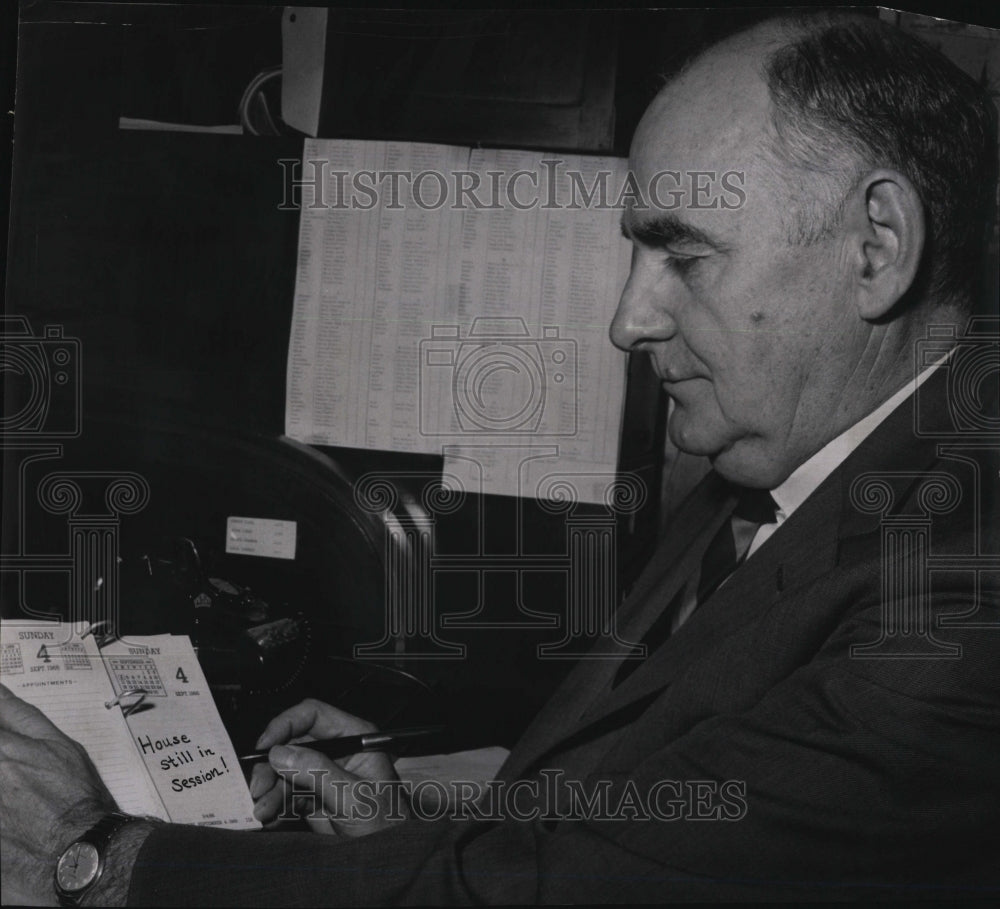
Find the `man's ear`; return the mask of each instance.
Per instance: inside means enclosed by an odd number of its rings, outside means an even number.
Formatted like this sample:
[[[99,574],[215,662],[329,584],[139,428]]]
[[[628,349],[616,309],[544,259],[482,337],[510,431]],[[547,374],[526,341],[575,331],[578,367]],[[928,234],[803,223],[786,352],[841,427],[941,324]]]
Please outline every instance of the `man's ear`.
[[[871,172],[857,185],[849,200],[850,211],[846,220],[849,249],[848,259],[859,313],[866,320],[876,320],[886,315],[912,285],[920,265],[925,243],[925,220],[923,207],[914,186],[906,177],[896,171],[881,169]]]

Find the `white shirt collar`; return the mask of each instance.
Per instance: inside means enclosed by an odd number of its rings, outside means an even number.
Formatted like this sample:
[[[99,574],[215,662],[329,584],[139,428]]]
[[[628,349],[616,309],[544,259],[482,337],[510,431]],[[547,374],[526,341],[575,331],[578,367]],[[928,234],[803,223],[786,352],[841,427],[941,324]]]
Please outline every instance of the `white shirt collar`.
[[[938,366],[948,358],[947,354],[921,372],[914,380],[908,382],[876,409],[829,442],[790,474],[788,478],[770,492],[777,505],[777,524],[781,523],[790,516],[823,481],[900,405],[922,385]]]

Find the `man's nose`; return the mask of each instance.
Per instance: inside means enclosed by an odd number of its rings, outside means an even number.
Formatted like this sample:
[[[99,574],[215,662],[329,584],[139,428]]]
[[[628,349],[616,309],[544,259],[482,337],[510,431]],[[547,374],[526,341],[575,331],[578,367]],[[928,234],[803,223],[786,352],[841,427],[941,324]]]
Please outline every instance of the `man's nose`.
[[[615,346],[625,351],[631,351],[644,342],[666,341],[676,333],[677,328],[669,309],[667,295],[650,270],[637,265],[634,257],[631,271],[609,329],[609,336]]]

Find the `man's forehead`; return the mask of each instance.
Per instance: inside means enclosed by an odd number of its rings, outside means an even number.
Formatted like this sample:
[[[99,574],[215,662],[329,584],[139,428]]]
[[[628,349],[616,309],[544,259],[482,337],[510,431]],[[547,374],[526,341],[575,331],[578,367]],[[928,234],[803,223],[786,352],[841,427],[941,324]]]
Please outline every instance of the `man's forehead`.
[[[770,109],[770,99],[761,68],[764,50],[768,45],[755,42],[748,47],[743,44],[712,50],[663,88],[647,109],[635,133],[630,155],[632,169],[656,171],[669,167],[690,169],[739,168],[763,136]]]
[[[643,244],[667,247],[687,243],[726,248],[737,242],[746,227],[740,214],[749,193],[767,196],[775,178],[764,165],[765,156],[761,154],[770,112],[770,98],[759,67],[760,54],[728,52],[707,57],[667,85],[650,105],[635,132],[629,162],[630,173],[643,205],[633,199],[622,214],[623,233]]]

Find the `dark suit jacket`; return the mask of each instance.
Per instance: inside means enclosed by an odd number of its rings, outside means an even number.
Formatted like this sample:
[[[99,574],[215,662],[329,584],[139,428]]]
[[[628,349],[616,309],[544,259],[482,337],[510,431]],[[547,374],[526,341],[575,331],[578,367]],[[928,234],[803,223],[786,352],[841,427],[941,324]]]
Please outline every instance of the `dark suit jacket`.
[[[1000,894],[1000,543],[996,528],[997,447],[915,436],[949,426],[944,370],[939,370],[912,401],[897,409],[685,624],[619,687],[611,688],[617,660],[581,660],[516,746],[500,774],[503,779],[574,779],[590,793],[605,784],[612,816],[555,820],[418,820],[354,841],[303,834],[229,833],[192,827],[163,827],[146,840],[132,876],[130,900],[137,904],[349,904],[496,902],[661,902],[669,900],[919,898]],[[620,634],[636,642],[697,564],[709,539],[734,505],[725,483],[711,473],[684,504],[670,532],[621,611]],[[629,790],[644,796],[660,782],[662,817],[629,820],[612,815]],[[933,619],[930,638],[913,603],[929,601]]]

